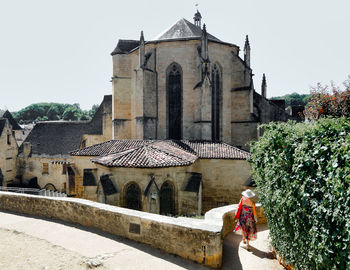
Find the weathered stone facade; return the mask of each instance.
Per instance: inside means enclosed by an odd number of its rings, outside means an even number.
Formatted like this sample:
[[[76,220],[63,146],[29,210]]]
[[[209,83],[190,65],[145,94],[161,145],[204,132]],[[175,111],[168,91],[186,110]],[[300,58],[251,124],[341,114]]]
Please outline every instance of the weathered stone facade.
[[[142,33],[140,41],[120,40],[112,54],[113,58],[113,139],[170,139],[211,140],[220,141],[247,149],[247,143],[258,136],[257,131],[258,124],[273,121],[284,121],[288,118],[283,109],[266,99],[266,81],[265,76],[262,89],[263,97],[255,92],[252,77],[252,70],[250,66],[250,46],[247,38],[244,50],[245,54],[243,60],[239,55],[239,47],[219,40],[206,32],[205,26],[201,29],[183,18],[156,39],[145,42]],[[178,130],[179,134],[172,134],[172,125]],[[175,89],[175,97],[171,92]],[[178,122],[172,122],[177,117]],[[175,102],[175,110],[172,108]]]
[[[213,208],[238,202],[241,196],[241,192],[250,184],[250,166],[246,160],[248,153],[223,143],[180,141],[155,141],[133,140],[115,140],[78,150],[72,152],[75,166],[78,170],[75,182],[77,189],[82,191],[79,196],[87,199],[110,204],[159,214],[178,215],[200,215]],[[128,191],[131,184],[138,190],[132,200],[139,202],[135,205],[128,205]],[[178,160],[174,163],[170,163],[176,155],[185,159]],[[146,161],[152,161],[156,155],[158,159],[150,164]],[[166,158],[171,159],[165,163]],[[189,158],[189,162],[184,158]]]
[[[7,186],[8,183],[13,183],[16,179],[16,163],[18,151],[18,147],[10,121],[6,118],[0,118],[0,186]]]
[[[19,149],[17,168],[17,174],[22,178],[23,182],[27,182],[31,179],[35,178],[40,188],[58,190],[72,195],[79,194],[79,190],[75,188],[74,181],[72,181],[80,175],[75,174],[77,170],[73,163],[73,158],[69,155],[69,151],[79,148],[110,140],[112,135],[111,124],[112,126],[112,115],[111,96],[105,96],[102,102],[91,121],[54,121],[40,122],[35,125],[33,129]],[[74,179],[72,177],[73,172],[74,173]]]

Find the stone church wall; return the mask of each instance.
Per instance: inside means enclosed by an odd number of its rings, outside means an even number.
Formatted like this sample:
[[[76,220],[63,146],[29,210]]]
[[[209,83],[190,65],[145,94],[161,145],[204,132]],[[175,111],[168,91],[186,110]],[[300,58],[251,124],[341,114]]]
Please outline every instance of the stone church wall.
[[[213,159],[200,159],[200,165],[202,176],[203,193],[202,202],[203,200],[202,212],[204,213],[214,208],[234,203],[238,203],[241,197],[241,192],[248,188],[245,184],[251,175],[251,168],[249,164],[246,160],[235,160]]]
[[[251,175],[251,169],[249,163],[245,160],[205,159],[200,159],[190,166],[163,168],[122,168],[114,167],[110,168],[94,164],[90,162],[91,157],[83,157],[75,156],[74,159],[75,166],[80,169],[80,175],[83,175],[83,168],[97,169],[97,183],[102,175],[109,175],[117,191],[115,195],[104,196],[102,187],[98,182],[96,186],[84,187],[84,198],[119,206],[124,206],[125,187],[130,183],[134,182],[138,184],[141,191],[142,211],[148,212],[152,211],[149,199],[144,193],[153,175],[158,189],[159,190],[164,182],[169,181],[175,186],[175,213],[179,215],[198,215],[207,211],[213,208],[229,204],[237,203],[241,197],[241,192],[247,188],[246,183]],[[185,191],[186,185],[190,176],[190,172],[197,172],[202,174],[202,185],[199,193]]]

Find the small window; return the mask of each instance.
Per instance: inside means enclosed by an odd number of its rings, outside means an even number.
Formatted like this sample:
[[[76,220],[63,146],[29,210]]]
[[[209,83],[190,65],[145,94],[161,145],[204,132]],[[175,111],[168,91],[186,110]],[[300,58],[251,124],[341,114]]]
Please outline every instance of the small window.
[[[86,186],[94,186],[98,185],[96,183],[96,179],[95,174],[96,170],[90,169],[84,169],[83,181],[83,185]]]
[[[62,167],[62,174],[64,174],[65,175],[67,171],[67,164],[63,164]]]
[[[43,163],[42,172],[42,174],[48,174],[49,173],[48,168],[48,163]]]
[[[7,134],[7,144],[10,145],[11,145],[11,142],[10,137],[12,135],[8,134]]]

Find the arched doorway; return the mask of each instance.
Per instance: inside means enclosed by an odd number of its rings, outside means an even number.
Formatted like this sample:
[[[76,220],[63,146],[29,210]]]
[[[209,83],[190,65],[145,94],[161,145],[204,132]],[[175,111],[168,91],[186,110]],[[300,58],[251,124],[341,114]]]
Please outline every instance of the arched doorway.
[[[169,139],[174,139],[178,140],[182,139],[182,70],[180,66],[176,63],[172,63],[167,70],[167,106],[168,128],[168,135]]]
[[[167,181],[161,186],[160,193],[160,214],[163,215],[175,215],[175,202],[174,197],[175,197],[173,185],[169,182]]]
[[[125,207],[131,209],[137,210],[141,210],[141,191],[139,187],[136,183],[132,183],[128,185],[125,192]]]

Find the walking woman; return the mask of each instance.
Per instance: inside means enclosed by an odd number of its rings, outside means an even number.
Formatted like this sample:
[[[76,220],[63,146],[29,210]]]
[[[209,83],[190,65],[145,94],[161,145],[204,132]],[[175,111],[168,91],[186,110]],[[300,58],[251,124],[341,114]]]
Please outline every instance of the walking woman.
[[[257,218],[255,204],[251,199],[255,196],[254,192],[249,189],[242,192],[242,196],[243,195],[240,201],[235,217],[238,221],[237,225],[234,231],[241,229],[243,240],[243,242],[247,244],[247,250],[251,249],[249,248],[249,241],[256,240],[257,236],[257,230],[256,226]]]

